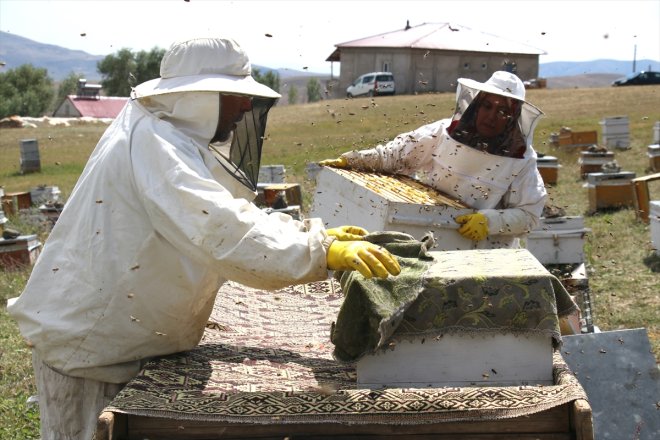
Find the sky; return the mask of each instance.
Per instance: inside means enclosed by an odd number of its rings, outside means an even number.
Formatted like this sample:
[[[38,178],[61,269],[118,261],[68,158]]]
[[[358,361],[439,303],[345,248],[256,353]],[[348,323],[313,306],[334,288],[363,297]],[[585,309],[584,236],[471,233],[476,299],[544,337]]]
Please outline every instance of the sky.
[[[189,37],[215,35],[234,38],[247,52],[252,64],[272,68],[284,68],[329,74],[339,66],[326,61],[337,44],[402,29],[408,21],[412,26],[428,23],[446,23],[455,24],[526,44],[547,52],[540,56],[540,63],[610,59],[626,61],[648,59],[660,61],[660,0],[464,0],[460,1],[440,0],[411,1],[399,0],[307,0],[225,1],[203,0],[0,0],[0,30],[33,40],[95,55],[108,55],[124,48],[148,51],[155,47],[166,49],[176,40]]]

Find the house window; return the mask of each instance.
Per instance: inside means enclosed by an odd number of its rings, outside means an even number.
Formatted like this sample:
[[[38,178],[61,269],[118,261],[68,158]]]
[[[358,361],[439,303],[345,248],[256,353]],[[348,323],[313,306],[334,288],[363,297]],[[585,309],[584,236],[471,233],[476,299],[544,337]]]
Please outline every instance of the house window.
[[[515,61],[509,60],[505,60],[502,65],[502,70],[512,73],[517,73],[517,66]]]

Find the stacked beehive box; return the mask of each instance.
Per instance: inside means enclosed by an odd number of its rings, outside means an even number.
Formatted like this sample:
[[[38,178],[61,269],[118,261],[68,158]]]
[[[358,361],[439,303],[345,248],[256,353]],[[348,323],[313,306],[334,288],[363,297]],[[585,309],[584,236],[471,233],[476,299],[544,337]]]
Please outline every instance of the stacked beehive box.
[[[585,237],[589,234],[590,229],[584,227],[584,219],[580,216],[563,216],[552,218],[541,218],[539,226],[530,232],[525,241],[527,249],[543,264],[564,264],[581,263],[585,261],[584,248]]]
[[[597,144],[598,138],[597,131],[588,131],[574,132],[570,127],[562,127],[559,133],[551,133],[550,141],[553,146],[562,147],[583,149]]]
[[[588,149],[580,152],[580,156],[578,162],[582,179],[586,179],[587,174],[601,172],[604,164],[614,161],[615,156],[614,152],[609,151],[605,149],[596,150]]]
[[[38,143],[36,139],[25,139],[20,141],[20,159],[21,173],[37,172],[41,170]]]
[[[602,134],[602,141],[605,146],[621,149],[627,149],[630,147],[629,130],[629,122],[627,116],[617,116],[615,117],[605,118],[600,122]]]
[[[436,252],[431,252],[434,260],[424,277],[442,286],[454,286],[446,289],[434,288],[420,295],[405,313],[404,322],[394,332],[389,344],[358,359],[356,367],[358,385],[365,388],[390,387],[413,388],[456,386],[504,386],[534,384],[552,384],[552,357],[553,345],[551,336],[530,323],[529,327],[521,326],[516,331],[495,325],[498,329],[489,328],[496,315],[488,315],[492,319],[472,321],[459,329],[451,326],[445,328],[454,306],[467,298],[476,297],[489,290],[489,301],[500,304],[498,296],[515,295],[506,285],[518,283],[533,269],[541,286],[551,275],[528,251],[508,249]],[[540,298],[541,290],[530,290],[526,292],[532,302]],[[411,319],[421,327],[410,331],[405,319]],[[432,326],[424,320],[433,321],[438,328]],[[562,292],[554,291],[558,297]]]
[[[48,186],[44,185],[42,186],[38,186],[30,191],[31,203],[36,205],[49,202],[54,202],[58,201],[61,193],[60,189],[56,186]]]
[[[0,238],[0,267],[7,269],[13,269],[31,265],[34,263],[40,254],[41,249],[41,245],[36,235],[24,235],[11,239]]]
[[[562,165],[559,165],[557,157],[546,155],[537,157],[537,168],[542,177],[544,183],[552,185],[556,184],[558,180],[559,169]]]
[[[647,155],[649,159],[649,166],[650,170],[656,172],[660,171],[660,144],[652,144],[647,147]]]
[[[636,176],[635,172],[619,171],[621,172],[591,173],[587,175],[587,181],[584,186],[588,189],[589,207],[591,213],[595,212],[601,209],[629,207],[634,206],[634,194],[632,181]]]
[[[2,207],[4,211],[7,215],[13,215],[17,214],[21,210],[28,209],[32,206],[31,193],[26,191],[22,191],[20,192],[3,193],[2,198]]]
[[[8,221],[7,216],[6,218],[2,203],[0,203],[0,232],[1,234],[4,230],[5,225]],[[0,187],[0,202],[4,196],[4,189]]]
[[[649,217],[651,238],[651,242],[656,254],[660,256],[660,200],[650,201],[650,212]]]

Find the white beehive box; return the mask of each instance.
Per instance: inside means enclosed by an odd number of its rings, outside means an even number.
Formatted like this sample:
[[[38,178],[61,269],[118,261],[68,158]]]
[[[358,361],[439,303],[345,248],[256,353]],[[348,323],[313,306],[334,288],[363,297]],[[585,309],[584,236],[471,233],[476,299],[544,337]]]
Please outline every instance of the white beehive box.
[[[356,363],[357,384],[363,388],[395,387],[502,386],[553,384],[552,364],[553,341],[550,333],[538,331],[537,324],[529,323],[530,327],[507,331],[488,329],[488,325],[472,327],[468,330],[444,331],[441,327],[425,335],[409,333],[405,326],[397,328],[380,348],[359,358]],[[425,277],[436,278],[440,285],[449,280],[454,283],[452,272],[466,279],[480,279],[488,286],[488,277],[518,280],[521,275],[533,267],[539,270],[538,275],[550,273],[526,250],[497,249],[493,250],[470,250],[447,252],[431,251],[437,263],[426,272]],[[425,306],[439,308],[441,303],[456,299],[452,295],[473,296],[469,282],[452,293],[438,291],[435,303],[431,294],[423,300]],[[531,301],[542,292],[529,290],[528,294]],[[410,308],[422,307],[422,304],[413,303]],[[444,266],[450,260],[451,269]],[[492,264],[496,257],[498,264]]]
[[[0,233],[1,235],[4,231],[5,225],[8,221],[8,220],[5,215],[3,210],[0,207]]]
[[[656,254],[660,255],[660,200],[656,200],[654,201],[650,201],[649,206],[649,225],[651,237],[651,241],[652,245],[655,250]]]
[[[61,192],[57,186],[38,186],[30,191],[31,199],[32,203],[37,205],[51,201],[58,201]]]
[[[552,364],[552,337],[541,335],[530,335],[526,336],[510,334],[469,335],[449,334],[437,339],[418,337],[400,340],[390,349],[382,350],[362,358],[356,363],[357,381],[360,388],[379,388],[384,387],[407,388],[458,386],[503,386],[526,385],[553,385]]]
[[[0,232],[4,231],[4,224],[8,222],[8,219],[6,218],[1,202],[0,204]],[[4,189],[0,187],[0,199],[1,201],[4,196]]]
[[[407,233],[419,240],[428,232],[432,230],[439,250],[473,249],[473,242],[462,237],[457,231],[459,225],[454,220],[456,216],[475,212],[458,201],[447,197],[436,191],[406,177],[324,167],[317,176],[317,184],[310,213],[310,217],[320,217],[328,228],[346,225],[360,226],[371,232],[382,231],[395,231]]]
[[[629,132],[629,122],[627,116],[617,116],[615,117],[605,118],[600,122],[603,142],[607,147],[613,147],[621,149],[626,149],[630,147]]]
[[[37,172],[41,170],[40,161],[40,157],[38,143],[37,139],[24,139],[20,141],[20,159],[21,173]]]
[[[647,155],[649,159],[649,166],[652,171],[660,171],[660,143],[656,144],[652,144],[647,147]]]
[[[564,264],[581,263],[585,260],[584,249],[585,236],[590,232],[590,229],[584,227],[584,222],[583,217],[578,216],[572,217],[542,218],[538,227],[530,232],[525,241],[525,247],[543,264]]]

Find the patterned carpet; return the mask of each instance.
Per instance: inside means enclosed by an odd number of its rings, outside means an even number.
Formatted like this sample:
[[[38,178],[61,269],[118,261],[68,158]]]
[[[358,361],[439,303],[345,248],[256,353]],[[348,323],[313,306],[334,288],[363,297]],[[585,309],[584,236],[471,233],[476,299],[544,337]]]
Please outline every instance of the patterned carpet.
[[[334,280],[291,287],[273,292],[265,292],[230,283],[221,288],[202,342],[195,350],[154,360],[117,396],[106,410],[137,415],[178,419],[260,424],[269,423],[353,423],[412,424],[509,418],[535,413],[578,399],[586,399],[585,393],[558,353],[554,357],[554,386],[539,386],[389,389],[356,389],[356,376],[353,364],[338,364],[332,357],[332,345],[329,340],[330,328],[343,299],[339,286]]]

